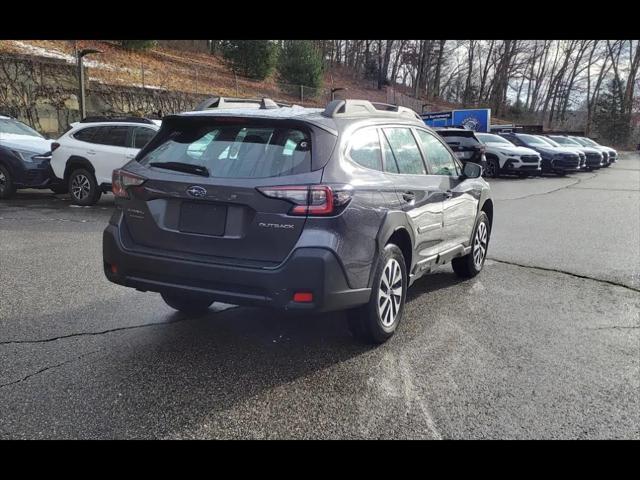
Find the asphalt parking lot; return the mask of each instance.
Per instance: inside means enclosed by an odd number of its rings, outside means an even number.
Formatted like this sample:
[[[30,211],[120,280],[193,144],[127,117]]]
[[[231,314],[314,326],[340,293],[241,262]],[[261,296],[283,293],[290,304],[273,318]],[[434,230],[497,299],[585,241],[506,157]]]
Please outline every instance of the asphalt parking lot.
[[[495,222],[486,267],[477,278],[461,282],[447,266],[418,281],[411,289],[404,322],[390,342],[374,349],[353,343],[342,314],[303,317],[250,308],[215,305],[206,316],[190,320],[166,306],[158,295],[141,293],[109,283],[102,274],[101,235],[113,207],[113,196],[105,196],[96,207],[72,207],[66,196],[26,190],[0,207],[0,438],[630,438],[640,437],[640,154],[627,154],[611,168],[563,177],[491,180],[495,204]]]

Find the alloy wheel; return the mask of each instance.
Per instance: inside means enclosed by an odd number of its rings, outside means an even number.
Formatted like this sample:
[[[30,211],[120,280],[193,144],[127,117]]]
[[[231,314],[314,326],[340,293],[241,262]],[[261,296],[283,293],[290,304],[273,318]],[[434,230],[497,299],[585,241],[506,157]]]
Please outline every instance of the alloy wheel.
[[[86,175],[81,174],[77,174],[73,179],[71,185],[71,191],[74,197],[79,200],[83,200],[88,197],[91,190],[91,185],[89,180]]]
[[[391,257],[386,264],[383,270],[380,283],[378,295],[378,313],[382,323],[385,328],[391,327],[396,320],[401,306],[403,286],[402,270],[397,260]]]
[[[486,224],[483,221],[479,223],[474,239],[473,246],[473,257],[474,265],[478,271],[480,270],[486,253],[487,245],[488,233]]]

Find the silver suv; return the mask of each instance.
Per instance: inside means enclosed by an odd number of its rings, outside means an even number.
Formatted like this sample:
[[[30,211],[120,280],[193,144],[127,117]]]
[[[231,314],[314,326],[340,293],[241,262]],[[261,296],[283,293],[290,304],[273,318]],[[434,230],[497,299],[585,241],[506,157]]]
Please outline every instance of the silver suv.
[[[351,331],[368,342],[384,342],[395,332],[403,316],[407,289],[415,280],[437,266],[450,261],[456,274],[471,278],[482,270],[489,242],[494,211],[488,184],[480,177],[481,167],[468,161],[463,167],[446,143],[421,121],[417,113],[405,108],[359,100],[335,100],[322,108],[281,107],[265,98],[259,108],[221,109],[212,108],[165,117],[158,135],[128,164],[114,172],[112,184],[118,207],[103,235],[104,273],[113,282],[139,290],[159,292],[168,305],[185,313],[204,312],[215,301],[244,305],[260,305],[302,312],[347,309]]]

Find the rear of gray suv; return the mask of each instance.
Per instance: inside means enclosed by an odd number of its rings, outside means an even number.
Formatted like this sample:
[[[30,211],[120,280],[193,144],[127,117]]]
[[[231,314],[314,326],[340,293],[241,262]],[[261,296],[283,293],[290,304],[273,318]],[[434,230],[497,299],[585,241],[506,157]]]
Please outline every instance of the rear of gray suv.
[[[114,172],[113,189],[118,205],[103,236],[104,271],[110,281],[140,290],[159,292],[168,305],[190,314],[205,310],[214,300],[241,305],[267,306],[304,312],[349,309],[349,324],[354,334],[369,342],[383,342],[394,333],[403,313],[407,286],[435,266],[451,261],[457,274],[474,277],[484,265],[494,208],[478,165],[461,166],[449,148],[411,110],[356,100],[336,100],[323,110],[294,107],[246,109],[205,110],[166,117],[158,134],[127,166]]]

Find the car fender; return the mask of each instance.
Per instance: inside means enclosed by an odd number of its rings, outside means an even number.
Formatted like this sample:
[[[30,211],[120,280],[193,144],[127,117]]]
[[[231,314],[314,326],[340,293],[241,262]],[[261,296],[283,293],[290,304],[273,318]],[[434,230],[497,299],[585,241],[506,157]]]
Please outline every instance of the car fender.
[[[68,181],[68,178],[71,173],[73,169],[80,168],[84,168],[91,172],[91,173],[95,175],[95,170],[92,164],[89,160],[82,156],[72,155],[67,160],[65,165],[64,178],[65,181]]]
[[[415,236],[405,212],[401,211],[390,211],[386,213],[380,227],[376,239],[377,249],[372,264],[374,267],[376,265],[380,254],[389,240],[398,230],[405,230],[409,237],[411,245],[411,256],[412,258],[411,265],[407,266],[407,271],[412,271],[415,258],[413,254],[413,250],[415,243]],[[371,268],[368,284],[367,285],[371,287],[375,273],[375,268]]]

